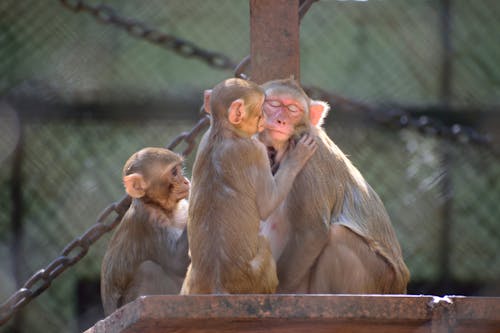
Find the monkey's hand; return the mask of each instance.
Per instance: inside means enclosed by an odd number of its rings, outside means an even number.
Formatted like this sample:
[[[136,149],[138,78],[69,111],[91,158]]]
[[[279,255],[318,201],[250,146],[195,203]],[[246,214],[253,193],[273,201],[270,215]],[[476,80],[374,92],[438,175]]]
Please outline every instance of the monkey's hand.
[[[289,154],[287,154],[287,159],[289,159],[289,163],[296,163],[302,167],[303,167],[308,160],[312,157],[318,146],[318,145],[314,137],[308,134],[304,134],[296,144],[292,144],[290,148]]]

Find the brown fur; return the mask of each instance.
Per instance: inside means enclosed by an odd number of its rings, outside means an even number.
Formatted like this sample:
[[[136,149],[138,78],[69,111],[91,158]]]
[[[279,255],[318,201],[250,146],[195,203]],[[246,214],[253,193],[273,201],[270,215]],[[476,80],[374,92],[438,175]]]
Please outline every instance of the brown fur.
[[[295,124],[295,136],[306,132],[316,138],[319,146],[316,152],[296,179],[291,191],[283,203],[267,221],[287,231],[278,236],[284,244],[278,254],[277,267],[279,281],[278,292],[331,293],[405,293],[409,277],[409,272],[403,260],[401,249],[387,213],[379,197],[349,160],[331,140],[320,126],[323,116],[314,120],[315,124],[311,124],[309,118],[313,119],[313,103],[296,83],[291,80],[279,80],[262,85],[268,95],[292,95],[299,101],[306,100],[309,106],[305,106],[304,118]],[[286,144],[277,145],[271,137],[269,131],[264,131],[259,138],[268,146],[276,146],[278,158],[271,163],[278,164],[288,153]],[[276,241],[271,233],[270,240],[272,244]]]
[[[260,117],[263,94],[259,87],[252,83],[238,79],[229,79],[216,86],[211,93],[210,102],[205,104],[212,116],[211,126],[203,137],[198,149],[192,173],[192,186],[188,219],[188,227],[191,261],[182,289],[181,294],[232,293],[273,293],[278,283],[275,266],[267,240],[259,234],[259,224],[261,219],[265,219],[283,199],[291,187],[291,183],[304,164],[314,151],[312,146],[300,145],[292,153],[286,166],[273,178],[265,148],[259,141],[250,136],[257,132],[246,125],[255,114]],[[243,110],[241,122],[236,118],[234,113]],[[240,107],[235,109],[234,102],[242,100]]]
[[[131,156],[124,167],[123,174],[127,192],[133,197],[131,205],[111,239],[102,262],[101,277],[101,296],[106,316],[141,295],[156,294],[178,294],[189,262],[187,236],[185,229],[188,205],[185,199],[190,182],[181,174],[182,157],[164,148],[146,148]],[[131,184],[130,177],[134,177],[135,183]],[[177,175],[173,174],[175,167]]]

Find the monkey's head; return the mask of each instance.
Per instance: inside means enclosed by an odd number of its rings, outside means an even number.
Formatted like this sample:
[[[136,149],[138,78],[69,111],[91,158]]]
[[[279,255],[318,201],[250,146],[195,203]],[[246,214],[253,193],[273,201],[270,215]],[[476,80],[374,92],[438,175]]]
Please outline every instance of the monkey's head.
[[[188,179],[184,177],[182,168],[183,160],[181,156],[167,149],[161,148],[147,147],[133,154],[126,162],[123,169],[123,181],[126,191],[132,198],[136,198],[151,203],[157,204],[168,210],[173,209],[177,202],[188,197],[190,187],[190,183]]]
[[[204,94],[204,103],[206,111],[212,115],[213,125],[232,128],[241,136],[251,136],[264,129],[262,113],[262,107],[264,100],[264,92],[256,83],[238,78],[229,78],[218,84],[211,90],[206,90]]]
[[[326,102],[310,99],[297,82],[292,78],[288,79],[275,80],[264,83],[261,87],[264,89],[266,97],[263,107],[263,112],[265,116],[265,135],[266,141],[279,144],[286,142],[291,139],[299,137],[313,126],[321,126],[330,108]]]

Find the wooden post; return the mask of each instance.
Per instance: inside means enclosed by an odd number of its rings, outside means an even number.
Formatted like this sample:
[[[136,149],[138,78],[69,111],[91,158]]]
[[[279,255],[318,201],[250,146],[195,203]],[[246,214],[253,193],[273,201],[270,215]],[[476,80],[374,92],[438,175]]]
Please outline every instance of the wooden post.
[[[250,76],[252,80],[258,83],[262,83],[274,79],[286,78],[293,74],[296,80],[300,79],[299,13],[299,0],[250,0],[250,28],[251,50],[251,72]]]

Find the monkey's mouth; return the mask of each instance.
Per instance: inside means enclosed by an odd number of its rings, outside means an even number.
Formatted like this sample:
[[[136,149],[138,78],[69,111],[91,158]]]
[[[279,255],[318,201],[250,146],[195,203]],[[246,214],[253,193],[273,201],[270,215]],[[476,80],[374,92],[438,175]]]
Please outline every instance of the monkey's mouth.
[[[188,197],[189,195],[189,189],[187,190],[179,191],[177,192],[177,196],[179,199],[183,199]]]
[[[289,137],[292,134],[289,131],[285,130],[272,126],[268,126],[264,128],[267,129],[265,130],[272,132],[278,133],[285,136]]]

